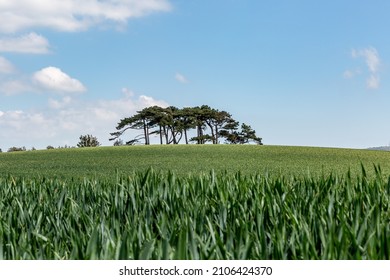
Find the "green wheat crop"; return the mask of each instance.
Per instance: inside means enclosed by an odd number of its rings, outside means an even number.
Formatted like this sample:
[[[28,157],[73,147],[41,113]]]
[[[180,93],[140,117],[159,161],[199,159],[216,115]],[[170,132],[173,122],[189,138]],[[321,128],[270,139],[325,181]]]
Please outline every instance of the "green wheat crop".
[[[379,168],[375,168],[377,177],[367,177],[363,167],[361,175],[353,177],[350,172],[343,176],[333,175],[318,177],[291,177],[260,175],[248,175],[212,172],[202,176],[178,176],[172,172],[163,173],[150,170],[132,173],[128,176],[117,175],[116,181],[106,180],[62,181],[58,179],[20,179],[12,177],[0,178],[0,259],[312,259],[390,259],[390,180],[383,179]]]

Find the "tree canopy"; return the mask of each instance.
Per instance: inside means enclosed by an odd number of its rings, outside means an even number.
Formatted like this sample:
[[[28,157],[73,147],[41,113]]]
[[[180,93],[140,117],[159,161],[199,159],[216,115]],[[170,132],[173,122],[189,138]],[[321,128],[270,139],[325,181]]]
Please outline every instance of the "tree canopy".
[[[256,132],[248,125],[244,123],[240,127],[239,122],[233,119],[230,113],[212,108],[206,105],[195,107],[189,107],[179,108],[172,106],[165,108],[157,106],[146,107],[142,110],[138,111],[135,115],[121,119],[118,124],[115,132],[109,133],[112,137],[108,140],[118,142],[120,137],[129,129],[133,129],[143,131],[131,140],[124,142],[128,145],[132,145],[143,141],[145,145],[150,145],[150,135],[159,135],[160,144],[178,144],[184,139],[185,144],[193,143],[202,144],[209,142],[213,144],[218,144],[222,142],[230,144],[241,144],[254,143],[262,145],[262,138],[256,136]],[[191,131],[194,136],[189,138]]]

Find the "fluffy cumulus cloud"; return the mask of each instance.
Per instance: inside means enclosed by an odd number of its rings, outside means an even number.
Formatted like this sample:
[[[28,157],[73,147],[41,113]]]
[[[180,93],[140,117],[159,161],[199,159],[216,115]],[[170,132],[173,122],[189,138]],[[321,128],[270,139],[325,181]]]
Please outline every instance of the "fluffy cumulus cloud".
[[[361,58],[364,60],[369,75],[366,81],[367,88],[372,89],[378,89],[380,85],[380,77],[379,73],[380,73],[381,60],[378,52],[373,46],[368,48],[360,49],[352,49],[351,54],[352,58],[356,59]],[[344,73],[344,77],[348,79],[352,78],[361,73],[359,69],[355,70],[346,70]]]
[[[28,53],[33,54],[44,54],[49,52],[49,44],[48,40],[44,37],[33,32],[29,33],[30,34],[23,35],[16,37],[8,37],[0,38],[0,52]]]
[[[10,96],[22,93],[33,92],[44,92],[46,91],[64,93],[79,93],[87,90],[85,86],[78,80],[65,73],[59,68],[50,66],[42,69],[30,75],[7,75],[15,72],[15,67],[6,59],[0,56],[0,95]]]
[[[0,3],[0,16],[1,20],[0,29],[0,33],[12,33],[34,28],[39,28],[43,27],[63,31],[80,31],[85,30],[92,26],[108,21],[118,24],[124,24],[130,19],[144,16],[153,12],[162,12],[171,10],[171,6],[168,0],[81,0],[2,0]]]
[[[80,135],[85,134],[94,134],[103,145],[112,145],[113,143],[107,140],[110,138],[110,132],[114,132],[117,124],[120,119],[134,114],[138,111],[146,107],[157,105],[163,107],[167,107],[168,103],[162,100],[157,100],[153,97],[142,95],[129,95],[124,93],[122,98],[107,100],[109,99],[86,102],[82,101],[76,97],[65,96],[57,99],[50,98],[46,107],[38,111],[31,110],[29,111],[22,110],[0,111],[0,139],[2,139],[0,149],[6,150],[12,146],[25,146],[30,149],[33,146],[37,148],[44,148],[48,145],[59,146],[69,145],[75,146]],[[139,131],[135,132],[129,131],[122,139],[130,139],[139,133]]]
[[[86,90],[85,86],[78,80],[71,77],[60,69],[55,67],[48,67],[36,72],[33,76],[33,80],[35,84],[36,84],[44,89],[55,91],[66,92],[82,92]]]

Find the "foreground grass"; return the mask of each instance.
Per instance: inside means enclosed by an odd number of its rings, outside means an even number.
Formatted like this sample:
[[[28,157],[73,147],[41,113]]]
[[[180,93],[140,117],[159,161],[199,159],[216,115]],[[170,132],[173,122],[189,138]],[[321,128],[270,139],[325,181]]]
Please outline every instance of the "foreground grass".
[[[389,259],[390,245],[390,166],[389,153],[380,151],[294,147],[218,145],[107,147],[85,149],[67,149],[0,154],[0,259]]]
[[[368,178],[364,168],[356,178],[347,172],[343,177],[332,175],[321,177],[294,177],[233,174],[212,172],[199,176],[177,176],[173,172],[162,173],[151,170],[133,173],[129,176],[117,176],[115,182],[108,180],[63,181],[56,179],[17,179],[10,177],[0,179],[0,259],[390,259],[390,181],[384,180],[378,168],[375,176]]]
[[[151,167],[155,170],[164,172],[172,171],[181,176],[205,174],[210,171],[234,173],[239,171],[246,175],[258,173],[267,173],[288,176],[305,176],[309,174],[313,176],[319,176],[333,174],[344,175],[349,169],[353,175],[359,175],[361,162],[366,166],[368,175],[374,175],[373,164],[380,165],[384,176],[390,176],[390,153],[382,151],[324,148],[244,145],[173,145],[163,146],[148,146],[114,147],[85,148],[6,153],[0,153],[0,176],[13,176],[29,178],[39,178],[43,177],[65,179],[83,179],[83,177],[115,180],[115,175],[117,171],[122,174],[137,171],[144,171]]]

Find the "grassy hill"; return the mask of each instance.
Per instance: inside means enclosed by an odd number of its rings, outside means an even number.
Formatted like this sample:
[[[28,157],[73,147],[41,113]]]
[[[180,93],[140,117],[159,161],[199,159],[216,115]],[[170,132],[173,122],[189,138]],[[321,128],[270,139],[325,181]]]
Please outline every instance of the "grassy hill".
[[[115,178],[117,171],[121,174],[128,174],[134,171],[142,171],[151,167],[159,171],[173,171],[179,175],[206,173],[210,171],[235,173],[239,171],[245,174],[264,173],[268,172],[272,175],[300,176],[310,174],[316,176],[323,174],[327,175],[332,172],[343,176],[350,169],[352,173],[360,174],[362,162],[370,175],[374,172],[373,164],[380,165],[384,175],[390,175],[390,154],[383,151],[306,147],[272,146],[242,145],[174,145],[164,146],[156,145],[154,146],[134,146],[62,149],[6,153],[0,153],[0,176],[9,175],[27,177],[51,177],[73,179],[93,176],[100,178]]]
[[[389,152],[379,151],[299,147],[210,145],[155,146],[110,147],[5,153],[0,154],[0,259],[298,259],[390,259],[390,180],[375,175],[373,164],[380,165],[384,175],[390,175]],[[365,166],[368,177],[362,172],[361,163]],[[241,176],[237,171],[249,176]],[[353,176],[348,175],[349,168]]]

